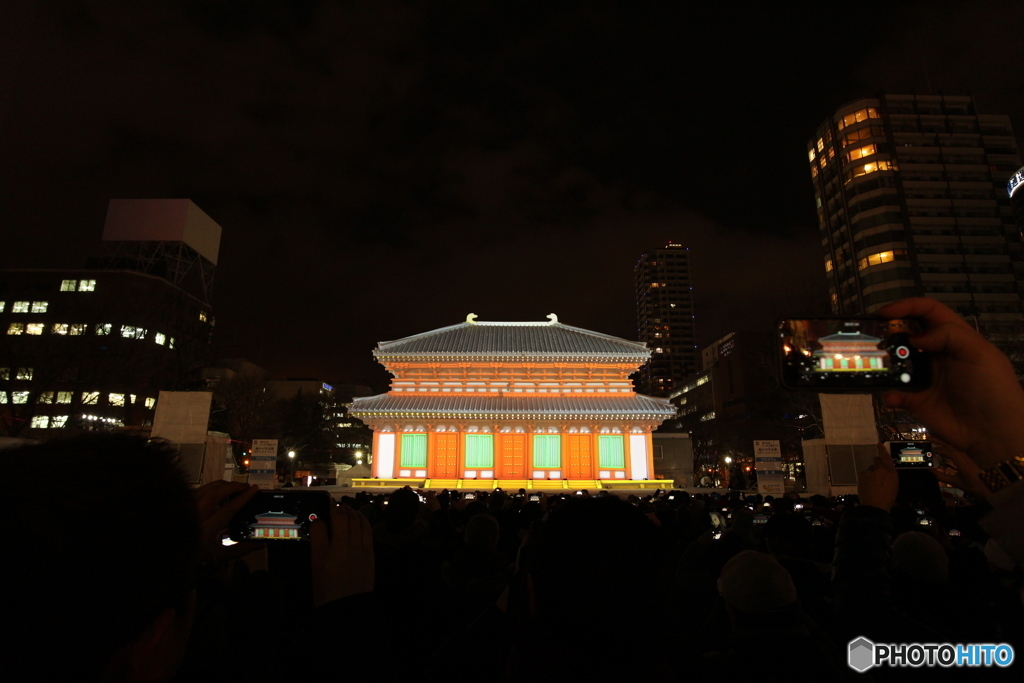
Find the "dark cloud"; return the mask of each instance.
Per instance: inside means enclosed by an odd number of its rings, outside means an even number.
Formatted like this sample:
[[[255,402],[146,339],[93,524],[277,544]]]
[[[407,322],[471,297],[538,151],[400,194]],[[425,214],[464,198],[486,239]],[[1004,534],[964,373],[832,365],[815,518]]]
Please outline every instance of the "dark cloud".
[[[80,0],[55,4],[6,4],[0,11],[0,144],[0,201],[5,231],[4,266],[76,265],[96,245],[108,197],[191,197],[225,228],[217,281],[218,341],[225,355],[246,355],[284,376],[375,377],[369,353],[376,342],[460,321],[471,310],[485,319],[539,319],[554,311],[566,322],[624,336],[635,336],[632,268],[639,253],[674,238],[692,246],[701,341],[812,305],[822,285],[811,190],[802,148],[809,131],[842,102],[885,88],[973,90],[986,111],[1020,114],[1020,69],[1002,50],[1015,44],[1021,11],[998,3],[907,4],[903,10],[871,0],[858,4],[854,22],[848,6],[761,3],[743,13],[686,3],[655,3],[642,7],[597,2],[507,2],[419,3],[195,0],[175,4]]]

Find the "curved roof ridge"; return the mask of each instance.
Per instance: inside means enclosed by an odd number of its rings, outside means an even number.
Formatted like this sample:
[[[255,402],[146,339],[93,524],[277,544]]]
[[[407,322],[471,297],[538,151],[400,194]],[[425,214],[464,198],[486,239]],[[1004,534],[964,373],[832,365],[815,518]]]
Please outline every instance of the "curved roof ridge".
[[[650,351],[643,343],[564,324],[549,318],[549,321],[480,321],[472,320],[390,341],[379,342],[374,356],[408,355],[479,356],[498,355],[505,357],[517,355],[530,356],[589,356],[643,358],[649,357]]]

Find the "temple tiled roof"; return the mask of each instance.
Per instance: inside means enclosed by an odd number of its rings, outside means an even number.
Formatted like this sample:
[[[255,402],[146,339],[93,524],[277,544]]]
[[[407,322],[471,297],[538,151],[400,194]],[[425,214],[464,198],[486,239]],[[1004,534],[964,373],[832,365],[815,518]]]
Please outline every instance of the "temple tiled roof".
[[[881,342],[880,338],[871,336],[858,332],[839,332],[827,336],[819,337],[817,341],[840,341],[873,342]]]
[[[392,341],[380,342],[374,353],[379,360],[430,358],[453,360],[495,358],[506,359],[519,358],[570,359],[574,360],[593,359],[600,360],[642,362],[650,357],[650,352],[644,344],[558,323],[552,314],[550,322],[477,322],[471,314],[466,322]]]
[[[544,396],[472,396],[465,395],[421,396],[405,396],[390,394],[357,398],[350,404],[349,414],[355,417],[457,418],[475,416],[479,418],[519,419],[564,417],[573,418],[623,418],[664,420],[677,414],[675,408],[668,400],[639,395],[588,397],[556,395]]]

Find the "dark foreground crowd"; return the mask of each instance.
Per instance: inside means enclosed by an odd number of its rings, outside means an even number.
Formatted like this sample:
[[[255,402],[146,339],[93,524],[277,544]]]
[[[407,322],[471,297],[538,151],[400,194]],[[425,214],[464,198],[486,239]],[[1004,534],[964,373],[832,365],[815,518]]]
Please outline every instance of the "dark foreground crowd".
[[[967,669],[877,667],[859,674],[847,665],[848,642],[863,636],[877,643],[1007,643],[1024,656],[1024,483],[1010,475],[995,483],[988,471],[1024,453],[1024,395],[1007,359],[946,308],[930,300],[906,300],[881,312],[888,317],[922,316],[930,330],[913,343],[935,354],[936,382],[926,392],[887,394],[888,405],[908,409],[947,445],[948,469],[937,474],[897,471],[884,453],[860,477],[857,497],[690,495],[679,490],[623,499],[604,491],[533,497],[525,491],[479,493],[396,491],[388,496],[363,493],[337,501],[328,519],[312,523],[309,542],[222,543],[230,519],[257,491],[245,485],[219,482],[192,491],[165,444],[117,436],[96,436],[21,448],[0,455],[12,483],[4,497],[3,652],[0,659],[4,681],[523,680],[779,681],[1024,679],[1024,665]],[[939,489],[938,478],[956,487]]]

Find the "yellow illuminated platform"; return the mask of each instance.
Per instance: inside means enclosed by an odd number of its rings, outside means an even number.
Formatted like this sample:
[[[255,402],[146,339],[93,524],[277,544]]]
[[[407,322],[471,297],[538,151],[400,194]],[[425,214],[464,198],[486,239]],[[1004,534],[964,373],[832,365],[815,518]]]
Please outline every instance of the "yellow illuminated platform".
[[[505,491],[532,490],[547,490],[554,491],[586,489],[592,491],[606,489],[620,489],[624,490],[643,489],[674,489],[674,480],[604,480],[582,479],[546,480],[532,480],[490,479],[486,480],[468,479],[379,479],[352,479],[352,488],[400,488],[406,486],[417,488],[434,490],[451,489],[480,490],[492,490],[500,488]]]

